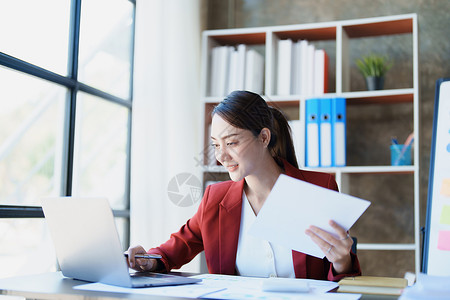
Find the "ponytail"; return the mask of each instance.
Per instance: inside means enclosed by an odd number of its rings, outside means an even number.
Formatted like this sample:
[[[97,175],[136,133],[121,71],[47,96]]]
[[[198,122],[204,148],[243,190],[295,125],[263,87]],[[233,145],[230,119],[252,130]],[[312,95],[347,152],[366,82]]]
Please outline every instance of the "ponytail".
[[[271,139],[269,145],[269,149],[272,155],[279,165],[283,163],[279,159],[282,158],[298,169],[298,164],[296,156],[291,133],[291,129],[288,122],[286,118],[281,111],[273,107],[269,107],[271,111],[273,118],[273,130],[272,135],[274,135],[274,139]]]

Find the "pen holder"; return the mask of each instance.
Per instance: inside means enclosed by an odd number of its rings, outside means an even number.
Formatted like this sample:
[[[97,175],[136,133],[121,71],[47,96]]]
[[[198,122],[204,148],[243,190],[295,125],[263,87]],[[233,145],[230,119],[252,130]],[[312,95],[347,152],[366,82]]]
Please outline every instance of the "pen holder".
[[[412,164],[411,157],[411,145],[409,145],[405,147],[401,144],[395,144],[390,146],[391,154],[391,165],[395,166],[404,165],[410,165]]]

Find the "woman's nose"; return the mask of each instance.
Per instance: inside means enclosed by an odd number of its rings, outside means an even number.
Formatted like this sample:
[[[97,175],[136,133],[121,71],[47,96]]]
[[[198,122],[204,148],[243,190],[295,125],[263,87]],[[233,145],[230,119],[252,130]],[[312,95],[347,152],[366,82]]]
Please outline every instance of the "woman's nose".
[[[229,157],[229,155],[225,147],[222,147],[216,150],[216,158],[219,162],[223,162],[227,160]]]

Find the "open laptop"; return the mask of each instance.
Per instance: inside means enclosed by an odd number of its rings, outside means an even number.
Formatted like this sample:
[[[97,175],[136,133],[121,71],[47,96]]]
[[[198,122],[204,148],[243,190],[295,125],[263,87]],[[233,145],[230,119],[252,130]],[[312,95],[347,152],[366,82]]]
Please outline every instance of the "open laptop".
[[[45,217],[55,248],[59,264],[63,275],[72,278],[92,282],[97,282],[126,287],[148,287],[187,284],[202,281],[197,279],[167,274],[151,273],[142,273],[130,274],[122,248],[114,220],[113,214],[107,199],[97,198],[58,197],[42,199],[42,205]]]

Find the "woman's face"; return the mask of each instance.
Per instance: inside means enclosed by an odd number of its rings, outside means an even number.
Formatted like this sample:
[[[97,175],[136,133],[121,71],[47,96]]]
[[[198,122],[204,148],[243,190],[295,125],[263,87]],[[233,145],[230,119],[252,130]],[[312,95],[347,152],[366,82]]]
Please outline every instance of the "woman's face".
[[[260,137],[256,137],[248,130],[237,128],[226,122],[223,118],[216,114],[212,118],[211,135],[212,145],[215,150],[215,158],[228,170],[230,177],[233,181],[239,181],[249,175],[256,174],[262,164],[264,152],[267,151],[267,147]]]

